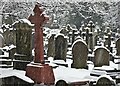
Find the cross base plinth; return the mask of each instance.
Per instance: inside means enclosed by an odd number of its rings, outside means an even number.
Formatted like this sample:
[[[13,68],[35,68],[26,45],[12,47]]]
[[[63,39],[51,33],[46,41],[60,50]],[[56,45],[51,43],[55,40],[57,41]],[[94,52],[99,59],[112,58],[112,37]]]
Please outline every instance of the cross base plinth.
[[[52,66],[50,66],[47,64],[28,64],[26,70],[26,76],[30,77],[35,83],[40,84],[42,83],[46,85],[54,85],[55,79],[53,71]]]

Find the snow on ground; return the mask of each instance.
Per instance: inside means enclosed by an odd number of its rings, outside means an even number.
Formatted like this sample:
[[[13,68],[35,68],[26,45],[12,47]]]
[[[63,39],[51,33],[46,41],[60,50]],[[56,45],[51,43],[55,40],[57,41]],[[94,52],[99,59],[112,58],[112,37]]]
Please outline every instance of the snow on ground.
[[[25,71],[17,70],[13,70],[13,68],[0,68],[0,78],[10,77],[11,76],[15,76],[19,78],[24,80],[25,81],[30,82],[28,83],[33,83],[35,82],[26,76],[25,75]]]

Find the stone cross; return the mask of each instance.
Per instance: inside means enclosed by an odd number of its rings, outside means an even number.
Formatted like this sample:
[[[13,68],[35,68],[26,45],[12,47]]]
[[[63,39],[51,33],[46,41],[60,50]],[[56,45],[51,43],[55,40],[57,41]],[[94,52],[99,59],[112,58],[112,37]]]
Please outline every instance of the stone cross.
[[[92,22],[94,21],[89,21],[89,22],[87,26],[88,27],[89,27],[91,32],[93,32],[95,27],[94,23]]]
[[[83,38],[85,35],[85,39],[86,43],[87,44],[89,49],[93,50],[93,37],[92,39],[93,34],[94,33],[90,32],[90,28],[86,27],[85,30],[87,32],[83,33],[82,32]]]
[[[42,85],[46,85],[49,86],[54,84],[55,80],[54,74],[52,68],[53,67],[48,65],[50,64],[45,64],[44,57],[44,53],[43,38],[43,33],[42,26],[46,21],[47,19],[48,21],[48,17],[43,14],[43,9],[39,8],[39,5],[36,5],[33,11],[34,11],[34,16],[31,15],[29,18],[29,21],[30,19],[31,23],[34,23],[35,27],[35,33],[34,40],[35,54],[34,63],[31,63],[27,65],[26,72],[26,76],[30,77],[34,82],[39,84],[42,83]]]
[[[34,62],[38,63],[41,62],[39,63],[44,63],[44,55],[43,40],[43,34],[42,25],[46,22],[44,21],[48,20],[48,17],[43,14],[43,9],[40,9],[38,5],[36,5],[33,11],[34,11],[34,16],[30,15],[29,19],[31,22],[31,23],[35,24],[35,38],[34,43],[35,51],[35,55]]]

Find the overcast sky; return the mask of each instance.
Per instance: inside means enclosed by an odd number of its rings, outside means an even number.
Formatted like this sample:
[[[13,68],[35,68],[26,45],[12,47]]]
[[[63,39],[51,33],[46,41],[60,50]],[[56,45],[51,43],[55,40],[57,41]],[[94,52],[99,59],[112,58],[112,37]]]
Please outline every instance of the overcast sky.
[[[97,2],[101,1],[110,2],[116,2],[120,1],[120,0],[50,0],[53,1],[83,1],[87,2],[87,1],[91,2],[96,1]],[[27,1],[25,2],[38,1],[44,1],[42,2],[47,1],[51,1],[49,0],[0,0],[4,2],[6,1],[8,2],[11,1],[20,2],[24,2]]]

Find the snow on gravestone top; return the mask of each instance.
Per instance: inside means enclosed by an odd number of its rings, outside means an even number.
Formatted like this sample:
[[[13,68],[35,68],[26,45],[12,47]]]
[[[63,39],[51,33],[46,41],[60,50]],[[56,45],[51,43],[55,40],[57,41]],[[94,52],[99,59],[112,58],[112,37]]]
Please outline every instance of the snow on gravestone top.
[[[0,34],[0,46],[1,48],[4,47],[4,38],[2,34]]]
[[[100,67],[104,65],[105,65],[109,66],[110,56],[109,51],[106,47],[102,46],[95,48],[94,53],[94,66],[96,67]]]
[[[58,34],[55,38],[55,55],[54,60],[62,60],[66,61],[67,47],[67,38],[64,38],[66,37],[62,34]]]
[[[13,26],[19,23],[24,24],[26,24],[30,26],[34,26],[34,24],[33,24],[27,19],[19,19],[19,20],[15,22],[12,24]]]
[[[103,75],[99,77],[97,81],[96,86],[116,86],[115,82],[110,76],[106,75]]]
[[[83,40],[79,39],[75,41],[72,46],[72,50],[73,60],[72,67],[75,68],[87,68],[87,61],[88,53],[88,49],[87,45]]]
[[[117,38],[116,44],[116,48],[117,52],[116,55],[120,56],[120,37],[118,40]]]

